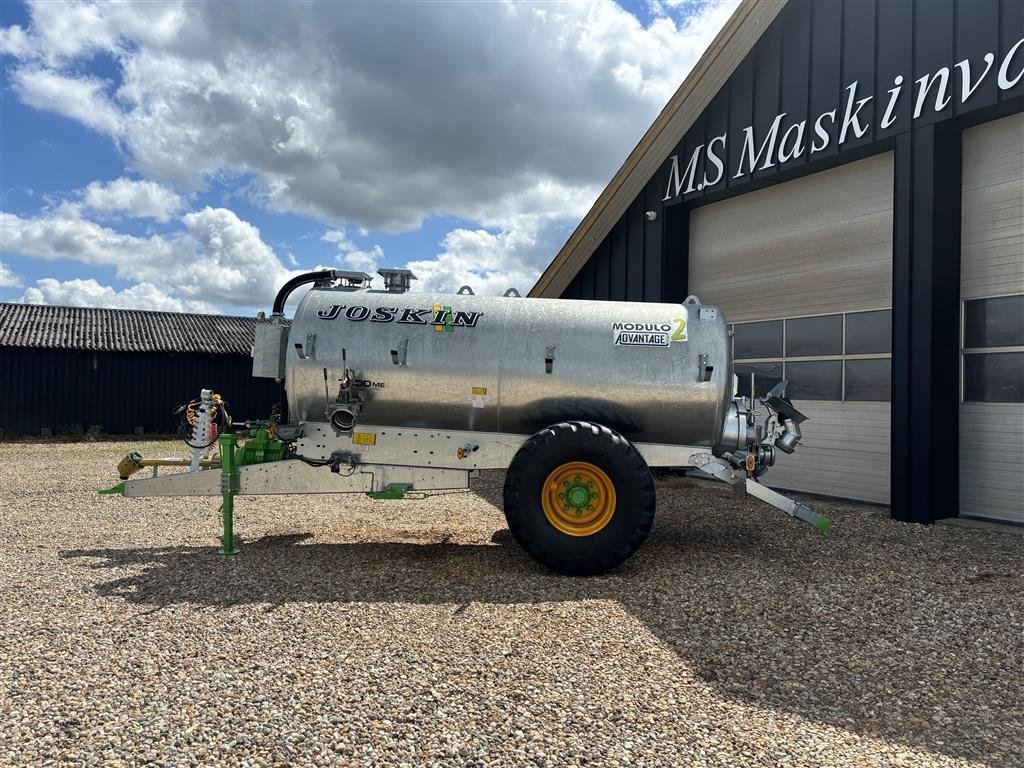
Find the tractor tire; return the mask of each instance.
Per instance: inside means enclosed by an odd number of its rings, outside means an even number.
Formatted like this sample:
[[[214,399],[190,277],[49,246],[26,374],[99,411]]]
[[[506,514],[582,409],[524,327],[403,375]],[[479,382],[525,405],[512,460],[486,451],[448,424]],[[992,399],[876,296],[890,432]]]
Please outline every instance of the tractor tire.
[[[509,467],[504,488],[504,512],[512,535],[532,558],[560,573],[571,575],[594,575],[617,568],[639,548],[649,534],[655,513],[656,497],[653,476],[643,457],[629,441],[609,428],[582,420],[556,424],[538,432],[520,447]]]

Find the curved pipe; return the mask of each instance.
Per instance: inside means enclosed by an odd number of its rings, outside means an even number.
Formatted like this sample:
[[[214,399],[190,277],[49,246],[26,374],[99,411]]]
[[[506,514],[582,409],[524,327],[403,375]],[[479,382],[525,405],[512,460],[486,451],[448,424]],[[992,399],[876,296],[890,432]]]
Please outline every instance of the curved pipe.
[[[283,316],[285,303],[292,292],[301,285],[322,280],[333,279],[338,276],[337,270],[321,270],[301,274],[291,279],[284,284],[279,291],[274,301],[272,312],[273,315]]]

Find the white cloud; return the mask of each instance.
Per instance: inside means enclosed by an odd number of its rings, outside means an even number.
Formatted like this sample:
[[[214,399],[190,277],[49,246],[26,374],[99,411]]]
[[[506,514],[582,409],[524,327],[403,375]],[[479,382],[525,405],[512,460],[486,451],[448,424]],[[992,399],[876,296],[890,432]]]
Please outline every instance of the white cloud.
[[[185,215],[182,220],[186,227],[186,234],[175,239],[175,249],[183,254],[189,261],[185,267],[177,269],[172,282],[178,286],[186,285],[191,277],[190,294],[215,303],[242,306],[269,306],[277,291],[293,274],[282,265],[270,246],[263,242],[258,229],[227,209],[207,207]]]
[[[73,208],[62,208],[52,214],[34,218],[24,218],[10,213],[0,213],[5,251],[43,260],[68,259],[95,266],[113,266],[119,279],[139,283],[149,283],[160,291],[187,303],[250,308],[268,306],[278,289],[293,273],[284,267],[271,248],[262,240],[258,229],[227,209],[207,207],[187,214],[180,219],[184,228],[170,235],[136,236],[122,233],[75,215]]]
[[[516,282],[523,291],[552,256],[731,13],[737,0],[715,0],[695,8],[682,22],[668,4],[656,4],[654,18],[647,26],[612,1],[547,5],[507,3],[465,4],[454,14],[430,4],[312,3],[79,3],[31,2],[29,28],[10,27],[3,32],[6,49],[16,60],[10,80],[25,103],[62,114],[114,136],[135,173],[191,190],[235,173],[253,179],[253,195],[270,209],[307,214],[335,228],[343,224],[351,230],[415,230],[428,215],[452,216],[480,224],[449,232],[434,265],[422,261],[425,283],[448,286],[467,273],[482,285]],[[81,74],[83,64],[99,52],[116,62],[118,81],[110,84]],[[381,263],[380,248],[340,248],[339,262],[363,270]],[[480,254],[484,241],[497,251]],[[485,259],[473,266],[469,252]]]
[[[468,285],[478,294],[500,294],[513,287],[525,295],[548,260],[566,233],[550,227],[541,227],[539,222],[525,220],[496,234],[483,229],[456,229],[448,233],[441,244],[442,250],[435,259],[412,261],[407,265],[419,278],[415,285],[418,290],[445,292],[453,292],[463,285]]]
[[[470,285],[477,294],[500,294],[512,286],[525,295],[565,241],[573,228],[593,203],[600,191],[597,186],[567,187],[544,181],[524,191],[508,194],[492,210],[478,209],[473,217],[484,226],[477,229],[458,228],[449,232],[440,244],[442,249],[435,258],[411,262],[407,265],[419,278],[417,289],[451,293],[463,285]]]
[[[415,260],[403,265],[416,273],[415,291],[453,292],[463,285],[470,285],[477,294],[498,294],[513,286],[525,294],[566,238],[573,223],[584,215],[600,191],[597,187],[566,187],[543,181],[524,191],[510,193],[502,197],[492,211],[485,206],[471,208],[470,218],[480,222],[481,228],[457,228],[450,231],[439,244],[441,250],[434,258]],[[320,239],[337,246],[336,261],[349,269],[375,274],[378,267],[386,263],[385,254],[380,244],[367,248],[357,244],[344,229],[328,229]]]
[[[144,282],[120,291],[102,285],[93,279],[60,281],[49,277],[37,281],[35,286],[27,289],[21,300],[26,303],[89,307],[104,307],[179,312],[185,311],[204,312],[215,312],[212,306],[203,302],[184,301],[171,297],[152,284]]]
[[[355,250],[339,256],[338,259],[348,270],[360,271],[374,276],[384,259],[384,254],[382,248],[378,245],[374,245],[370,250]]]
[[[48,1],[30,3],[31,24],[28,30],[16,25],[0,30],[0,45],[6,53],[23,60],[33,59],[44,62],[49,66],[57,66],[75,58],[99,52],[123,52],[133,43],[160,45],[170,43],[180,31],[186,19],[181,2],[96,3],[73,0],[58,2]]]
[[[30,66],[16,69],[11,76],[14,89],[25,103],[37,109],[53,112],[78,121],[89,127],[101,132],[115,135],[121,132],[122,115],[106,96],[107,84],[97,78],[67,76],[51,70]]]
[[[11,213],[0,213],[0,227],[3,231],[4,251],[50,260],[65,258],[96,265],[117,265],[122,262],[131,264],[133,255],[146,262],[168,257],[171,251],[166,241],[159,237],[142,238],[119,233],[90,221],[64,214],[26,219]]]
[[[350,251],[359,247],[349,238],[344,229],[328,229],[321,238],[321,240],[335,244],[339,249],[339,251]]]
[[[171,216],[181,210],[183,203],[182,198],[171,190],[154,182],[120,178],[109,182],[92,182],[81,192],[83,205],[96,212],[112,214],[125,214],[138,218],[152,218],[160,222],[168,222]]]
[[[34,52],[35,45],[24,29],[18,25],[13,25],[10,27],[0,28],[0,52],[20,58],[29,58]]]
[[[328,229],[320,239],[335,244],[339,250],[334,258],[348,270],[364,272],[373,276],[384,261],[384,252],[380,245],[375,245],[368,249],[362,248],[352,241],[343,229]],[[364,236],[369,233],[360,233]]]
[[[32,3],[30,31],[8,32],[21,63],[15,68],[15,84],[24,100],[119,135],[138,170],[189,186],[223,170],[256,174],[263,197],[275,207],[372,228],[409,229],[434,212],[462,216],[485,207],[494,216],[507,193],[548,183],[566,187],[604,185],[732,10],[733,2],[709,4],[683,25],[663,16],[645,27],[614,2],[605,1],[549,7],[503,3],[467,5],[457,14],[439,12],[437,6],[317,3],[298,5],[225,3],[173,5],[161,13],[150,4]],[[71,63],[98,50],[117,56],[122,81],[113,100],[106,100],[100,82],[74,76]]]
[[[0,263],[0,289],[5,288],[18,288],[24,286],[23,278],[19,275],[11,270],[6,264]]]

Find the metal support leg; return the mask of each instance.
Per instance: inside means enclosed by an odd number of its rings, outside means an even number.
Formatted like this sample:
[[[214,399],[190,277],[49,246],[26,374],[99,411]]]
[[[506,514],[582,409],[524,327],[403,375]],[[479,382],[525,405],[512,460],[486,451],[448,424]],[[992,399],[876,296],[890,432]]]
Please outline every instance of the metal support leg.
[[[747,494],[767,503],[792,517],[803,521],[826,533],[832,525],[830,519],[813,511],[804,505],[760,484],[753,478],[745,477],[743,472],[735,470],[717,456],[698,464],[697,462],[701,457],[695,456],[690,458],[701,471],[730,485],[735,493],[740,495]]]
[[[233,499],[238,490],[239,484],[235,463],[235,450],[238,438],[233,434],[225,434],[218,438],[221,461],[221,478],[223,526],[222,548],[218,551],[223,555],[234,555],[240,551],[234,547],[233,538]]]
[[[747,493],[781,510],[790,516],[808,523],[822,532],[827,532],[831,526],[830,518],[818,514],[802,504],[760,484],[751,478],[745,481]]]

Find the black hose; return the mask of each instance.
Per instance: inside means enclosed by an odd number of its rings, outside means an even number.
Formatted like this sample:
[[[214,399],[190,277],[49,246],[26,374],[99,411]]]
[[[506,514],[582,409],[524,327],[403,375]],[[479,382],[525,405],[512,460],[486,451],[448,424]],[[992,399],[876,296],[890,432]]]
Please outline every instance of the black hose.
[[[195,400],[180,407],[173,412],[180,415],[178,430],[179,435],[190,449],[206,449],[211,447],[218,441],[216,435],[205,445],[192,443],[193,424],[188,421],[188,409],[194,405],[197,409],[202,405],[202,400]],[[230,428],[229,417],[226,411],[226,403],[222,401],[212,407],[216,413],[210,423],[216,425],[218,434]]]
[[[305,284],[322,280],[333,279],[337,277],[337,270],[320,270],[301,274],[291,279],[282,286],[277,295],[274,301],[272,313],[275,315],[283,315],[285,304],[290,294],[298,287]]]

